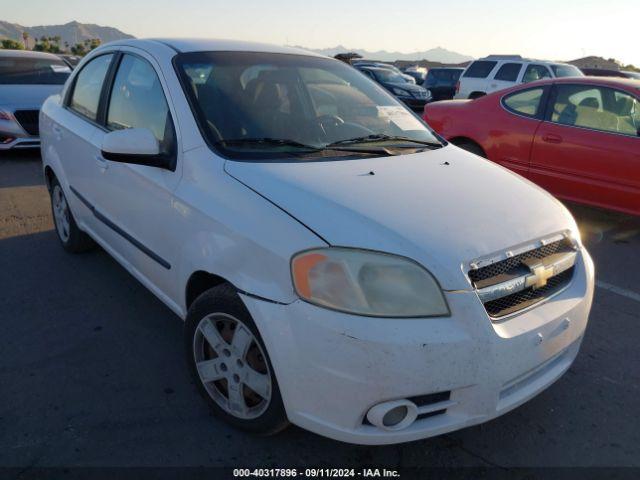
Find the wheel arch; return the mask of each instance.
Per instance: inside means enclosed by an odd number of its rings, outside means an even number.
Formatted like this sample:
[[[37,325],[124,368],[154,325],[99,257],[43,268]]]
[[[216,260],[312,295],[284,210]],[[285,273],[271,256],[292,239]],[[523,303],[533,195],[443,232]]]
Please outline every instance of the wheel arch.
[[[203,293],[219,285],[225,284],[234,285],[226,279],[222,277],[203,270],[197,270],[190,275],[186,283],[184,294],[185,307],[188,310],[194,301]]]

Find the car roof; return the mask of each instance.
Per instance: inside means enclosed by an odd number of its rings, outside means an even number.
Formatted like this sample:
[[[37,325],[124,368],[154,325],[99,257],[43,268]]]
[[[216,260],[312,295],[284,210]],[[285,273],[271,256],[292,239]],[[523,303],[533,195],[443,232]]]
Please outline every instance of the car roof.
[[[127,39],[108,43],[104,46],[127,46],[143,48],[151,43],[160,43],[180,53],[192,52],[215,51],[226,51],[251,52],[292,54],[323,57],[323,55],[297,48],[280,46],[263,43],[232,40],[216,39],[188,38],[152,38],[148,39]]]
[[[6,50],[0,49],[0,57],[23,58],[27,58],[56,60],[60,61],[60,59],[57,55],[49,53],[25,50]]]
[[[640,80],[615,77],[596,77],[583,76],[581,77],[571,77],[553,78],[540,80],[523,84],[518,84],[509,88],[491,93],[487,97],[500,96],[527,89],[542,86],[557,84],[577,84],[599,86],[615,88],[626,90],[632,90],[640,94]]]
[[[529,58],[522,57],[518,55],[489,55],[489,56],[477,59],[471,62],[472,63],[479,61],[492,61],[510,63],[536,63],[548,65],[562,65],[573,66],[566,62],[554,61],[537,59]]]
[[[551,81],[551,83],[564,84],[568,83],[573,84],[596,84],[614,87],[629,87],[639,89],[640,87],[640,81],[636,79],[617,77],[582,76],[584,77],[568,77],[556,78]]]

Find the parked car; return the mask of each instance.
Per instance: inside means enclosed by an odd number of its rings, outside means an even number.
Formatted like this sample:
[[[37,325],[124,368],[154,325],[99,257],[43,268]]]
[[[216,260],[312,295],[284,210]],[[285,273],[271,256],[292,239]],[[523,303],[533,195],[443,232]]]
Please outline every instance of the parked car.
[[[380,62],[374,62],[366,60],[354,60],[352,63],[353,66],[358,67],[374,67],[387,69],[392,71],[404,79],[406,83],[416,84],[416,79],[411,75],[405,73],[396,67],[394,65]]]
[[[465,68],[430,68],[423,85],[427,89],[431,92],[434,101],[447,100],[452,99],[455,94],[456,86],[462,73],[464,72]]]
[[[451,101],[428,105],[425,109],[424,119],[444,137],[466,149],[485,157],[510,169],[531,180],[560,198],[634,214],[640,216],[640,81],[610,78],[575,77],[522,85],[484,97],[475,101]]]
[[[47,97],[60,91],[71,71],[63,61],[53,54],[27,51],[5,50],[0,50],[0,150],[31,148],[36,148],[40,146],[38,126],[38,112],[42,104]]]
[[[82,57],[76,55],[68,54],[58,54],[58,57],[62,59],[71,69],[74,69],[78,64],[81,61]]]
[[[427,69],[423,68],[417,68],[413,67],[402,70],[402,73],[411,77],[414,78],[416,84],[422,86],[426,78],[427,74]]]
[[[557,78],[583,76],[582,72],[576,67],[570,64],[526,59],[518,55],[509,56],[499,55],[492,55],[472,62],[464,71],[456,88],[455,99],[475,99],[490,93],[508,88],[521,83],[526,83],[547,78]]]
[[[215,414],[236,427],[254,432],[275,433],[291,422],[321,435],[358,444],[387,444],[420,439],[487,421],[527,401],[557,380],[574,361],[585,331],[593,293],[593,265],[570,213],[547,193],[503,169],[444,142],[392,96],[351,67],[339,61],[301,50],[242,42],[166,39],[117,41],[92,51],[73,72],[62,93],[47,100],[41,114],[43,164],[58,236],[66,251],[79,252],[97,242],[184,321],[186,357],[195,383]]]
[[[613,77],[635,79],[640,79],[640,73],[636,72],[624,71],[607,69],[593,68],[582,68],[581,70],[585,76],[609,77]]]
[[[429,91],[422,87],[417,85],[405,82],[398,74],[391,70],[384,68],[364,66],[357,65],[356,68],[371,79],[378,83],[394,95],[413,110],[417,112],[422,112],[426,103],[431,100],[431,95]]]

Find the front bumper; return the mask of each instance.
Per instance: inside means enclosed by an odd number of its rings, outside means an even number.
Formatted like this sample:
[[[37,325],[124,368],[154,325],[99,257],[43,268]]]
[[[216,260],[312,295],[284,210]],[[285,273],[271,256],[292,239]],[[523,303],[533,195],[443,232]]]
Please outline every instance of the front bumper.
[[[6,120],[2,119],[0,122],[0,151],[5,150],[25,148],[40,148],[40,140],[38,136],[33,136],[28,134],[16,120]]]
[[[517,407],[549,386],[568,369],[577,355],[587,323],[593,295],[593,263],[584,249],[579,256],[575,276],[567,289],[547,302],[501,323],[492,323],[474,291],[445,293],[453,314],[448,318],[416,319],[384,319],[353,316],[322,309],[301,301],[286,305],[272,303],[247,296],[242,297],[258,326],[271,358],[289,419],[294,424],[333,439],[360,444],[387,444],[418,440],[487,421]],[[420,418],[403,430],[389,431],[368,424],[365,419],[368,409],[382,402],[423,396],[450,391],[444,412]]]

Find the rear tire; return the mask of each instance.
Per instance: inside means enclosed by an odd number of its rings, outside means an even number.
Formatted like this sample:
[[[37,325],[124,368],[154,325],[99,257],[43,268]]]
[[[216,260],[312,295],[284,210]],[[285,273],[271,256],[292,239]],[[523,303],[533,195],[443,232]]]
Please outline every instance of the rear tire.
[[[57,235],[64,249],[70,253],[80,253],[88,251],[95,247],[94,241],[85,233],[79,229],[71,211],[64,192],[57,179],[54,176],[51,180],[50,191],[52,214]]]
[[[486,96],[486,93],[484,92],[472,92],[469,96],[468,98],[472,100],[473,100]]]
[[[199,391],[216,417],[241,430],[264,435],[273,435],[285,429],[289,424],[273,368],[268,353],[257,328],[245,306],[232,286],[228,284],[222,284],[203,293],[195,300],[189,309],[184,329],[185,352],[188,366]]]
[[[469,152],[479,156],[483,158],[488,158],[485,152],[481,146],[474,142],[470,140],[461,139],[461,140],[452,141],[453,144]]]

